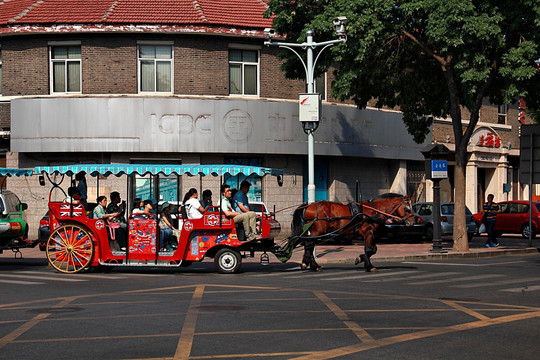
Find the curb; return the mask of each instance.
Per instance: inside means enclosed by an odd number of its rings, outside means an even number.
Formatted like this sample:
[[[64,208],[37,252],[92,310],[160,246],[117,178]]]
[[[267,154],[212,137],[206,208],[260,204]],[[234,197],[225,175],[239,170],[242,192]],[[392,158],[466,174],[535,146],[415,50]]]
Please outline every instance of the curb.
[[[372,262],[391,262],[417,260],[426,260],[431,259],[436,260],[459,259],[468,259],[492,257],[512,256],[531,255],[540,253],[540,249],[532,247],[533,248],[515,249],[510,249],[497,251],[469,252],[459,252],[435,253],[397,256],[371,257]],[[356,258],[334,259],[317,258],[317,262],[320,264],[354,264]]]

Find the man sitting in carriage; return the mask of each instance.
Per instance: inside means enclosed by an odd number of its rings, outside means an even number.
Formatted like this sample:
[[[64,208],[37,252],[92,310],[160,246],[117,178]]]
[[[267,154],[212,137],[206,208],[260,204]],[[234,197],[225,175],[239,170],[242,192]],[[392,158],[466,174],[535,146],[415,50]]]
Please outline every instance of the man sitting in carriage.
[[[223,184],[221,187],[222,198],[221,203],[221,208],[223,212],[228,218],[232,218],[235,223],[242,223],[246,237],[246,241],[251,241],[257,238],[256,231],[256,213],[252,211],[246,212],[245,213],[234,211],[232,207],[230,199],[232,195],[231,189],[229,185]]]

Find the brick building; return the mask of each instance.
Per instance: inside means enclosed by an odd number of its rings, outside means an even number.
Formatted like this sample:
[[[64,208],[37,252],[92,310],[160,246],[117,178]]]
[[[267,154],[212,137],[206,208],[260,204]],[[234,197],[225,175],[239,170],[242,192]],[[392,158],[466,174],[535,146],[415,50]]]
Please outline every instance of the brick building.
[[[264,46],[263,28],[271,26],[271,20],[263,18],[265,2],[255,0],[227,1],[201,0],[196,2],[131,0],[120,2],[109,0],[82,2],[13,0],[0,3],[0,145],[4,151],[7,166],[25,168],[37,166],[76,163],[159,163],[193,164],[244,163],[285,169],[284,187],[279,188],[273,179],[249,179],[253,184],[251,197],[279,210],[292,207],[307,199],[307,139],[298,120],[298,94],[306,91],[305,81],[285,79],[276,48]],[[317,199],[344,201],[354,198],[358,179],[364,199],[386,192],[408,193],[418,201],[430,196],[429,186],[423,178],[424,164],[420,150],[433,141],[445,143],[452,150],[451,122],[443,119],[435,122],[433,134],[424,144],[416,144],[406,130],[399,112],[368,107],[364,110],[333,101],[330,90],[332,76],[330,72],[317,79],[317,90],[323,97],[322,121],[315,135],[315,160]],[[519,141],[517,137],[517,109],[505,107],[504,114],[487,104],[471,146],[471,182],[467,204],[474,210],[486,191],[497,193],[497,199],[521,197],[516,174]],[[147,176],[130,182],[123,178],[89,179],[89,199],[100,195],[116,189],[129,198],[150,192],[144,188],[152,184],[154,191],[177,183],[177,179],[162,179],[156,184]],[[9,179],[8,184],[29,206],[30,224],[34,232],[47,206],[48,189],[39,187],[36,179]],[[192,187],[213,190],[216,200],[221,178],[183,178],[179,180],[182,194]],[[497,147],[480,144],[480,136],[497,138]],[[277,217],[284,226],[290,222],[289,211],[281,211]],[[510,193],[502,193],[502,183],[514,184]],[[449,181],[442,189],[451,198],[451,185]],[[242,179],[225,179],[235,187]],[[168,195],[160,200],[176,201],[176,195]]]

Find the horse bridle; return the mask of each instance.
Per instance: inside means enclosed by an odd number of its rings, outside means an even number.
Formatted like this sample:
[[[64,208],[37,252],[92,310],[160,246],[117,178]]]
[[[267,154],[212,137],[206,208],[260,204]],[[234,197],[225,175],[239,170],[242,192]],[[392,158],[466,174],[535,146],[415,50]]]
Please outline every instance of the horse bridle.
[[[405,216],[404,218],[394,215],[399,207],[402,206],[406,207],[404,206],[407,204],[411,206],[410,200],[409,199],[405,200],[405,197],[402,197],[402,199],[400,203],[393,207],[389,214],[373,207],[366,205],[362,205],[365,207],[377,213],[379,213],[385,216],[384,221],[388,218],[393,218],[399,220],[405,221],[408,227],[415,223],[414,222],[414,215],[412,212],[408,214],[405,211]],[[371,199],[369,202],[371,205],[373,202]]]

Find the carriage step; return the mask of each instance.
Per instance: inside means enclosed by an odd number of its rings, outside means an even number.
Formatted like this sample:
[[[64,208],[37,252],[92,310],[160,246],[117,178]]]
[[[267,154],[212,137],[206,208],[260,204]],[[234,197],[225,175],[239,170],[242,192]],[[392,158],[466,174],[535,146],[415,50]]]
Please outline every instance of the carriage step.
[[[260,262],[260,264],[263,266],[268,266],[269,264],[269,257],[267,253],[265,251],[262,255],[261,253]]]

